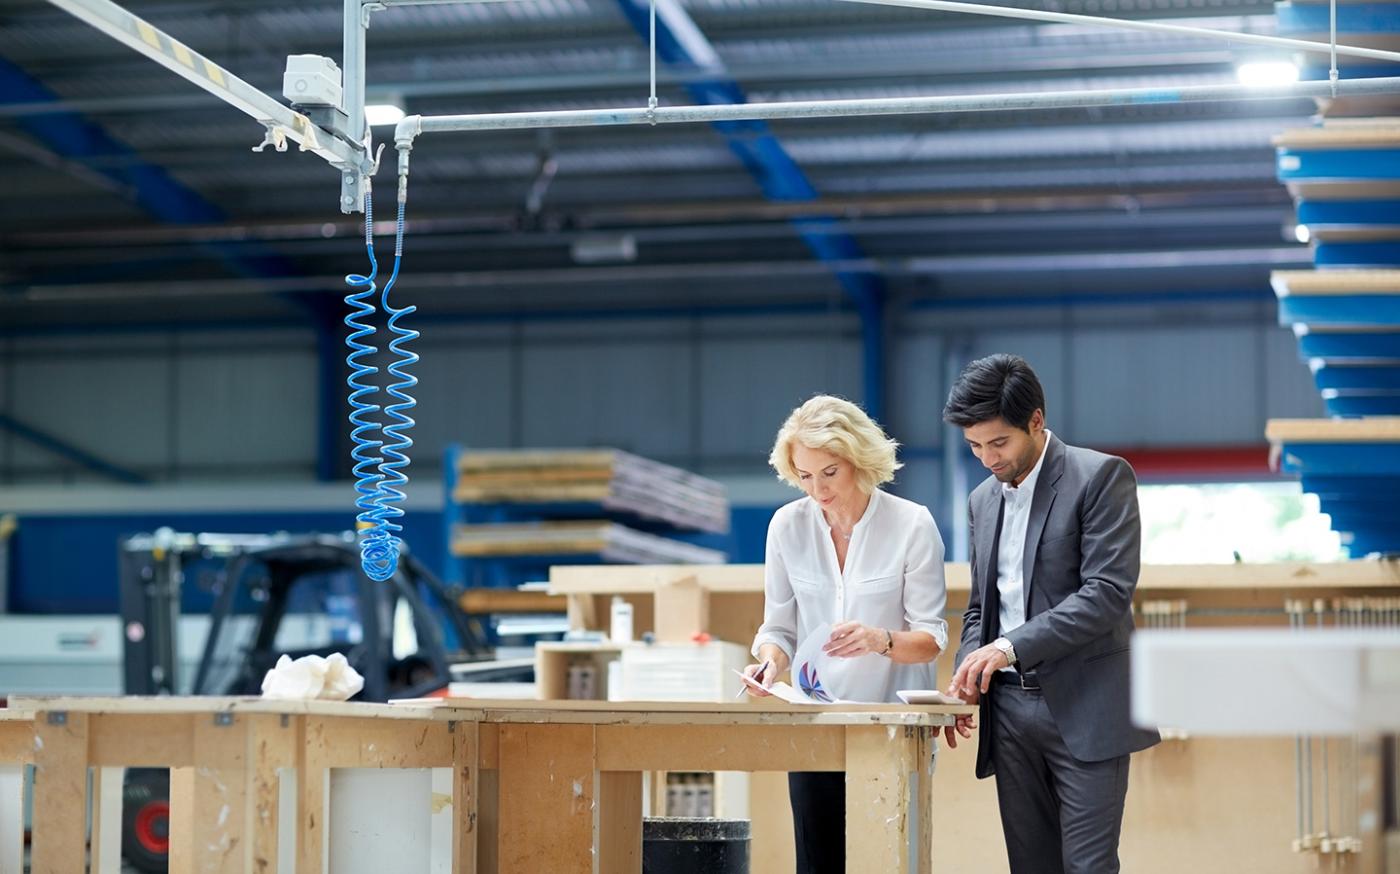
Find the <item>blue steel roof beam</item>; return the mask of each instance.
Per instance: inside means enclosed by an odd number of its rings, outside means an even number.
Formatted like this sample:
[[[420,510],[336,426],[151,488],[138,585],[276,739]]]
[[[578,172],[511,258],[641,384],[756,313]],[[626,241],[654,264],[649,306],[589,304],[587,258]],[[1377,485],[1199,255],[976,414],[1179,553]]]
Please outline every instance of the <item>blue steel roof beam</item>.
[[[745,92],[726,70],[721,58],[694,22],[675,0],[656,0],[656,52],[658,60],[681,72],[701,74],[683,85],[696,104],[716,105],[748,103]],[[712,127],[724,137],[730,149],[757,182],[765,198],[775,201],[812,201],[820,196],[805,174],[764,121],[713,122]],[[885,389],[885,283],[878,273],[833,267],[833,274],[853,303],[861,318],[863,349],[863,400],[866,411],[877,420],[883,417]],[[848,232],[840,231],[838,218],[827,216],[794,220],[793,227],[811,252],[823,263],[837,265],[867,260],[859,242]],[[647,0],[618,0],[622,11],[639,35],[646,41],[651,33],[651,8]]]
[[[133,196],[135,205],[151,217],[165,224],[216,224],[228,218],[221,209],[171,176],[165,169],[141,159],[139,155],[98,126],[75,112],[63,112],[19,118],[16,124],[54,154],[109,179]],[[295,276],[299,271],[281,255],[256,244],[204,242],[197,247],[217,259],[238,276],[254,278]],[[326,363],[339,344],[339,315],[324,295],[280,294],[309,316],[316,331],[322,379],[340,380],[341,370]],[[317,479],[328,480],[335,478],[341,430],[339,392],[321,390],[317,467]],[[0,57],[0,104],[54,102],[59,97],[15,64]]]

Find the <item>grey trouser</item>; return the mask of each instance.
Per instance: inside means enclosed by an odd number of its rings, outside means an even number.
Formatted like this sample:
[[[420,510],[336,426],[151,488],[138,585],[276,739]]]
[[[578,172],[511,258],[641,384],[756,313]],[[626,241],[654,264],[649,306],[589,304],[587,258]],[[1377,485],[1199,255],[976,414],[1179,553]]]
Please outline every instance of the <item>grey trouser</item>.
[[[991,689],[996,712],[992,732],[992,750],[999,807],[1012,874],[1117,874],[1119,870],[1118,850],[1128,779],[1129,755],[1098,762],[1083,762],[1070,755],[1041,693],[1000,684]]]

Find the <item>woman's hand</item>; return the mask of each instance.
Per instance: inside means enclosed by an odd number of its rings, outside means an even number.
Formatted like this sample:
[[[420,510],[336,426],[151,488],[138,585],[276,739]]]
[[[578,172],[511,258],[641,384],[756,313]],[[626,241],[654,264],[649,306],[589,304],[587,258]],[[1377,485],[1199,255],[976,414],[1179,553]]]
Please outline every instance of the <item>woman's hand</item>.
[[[756,686],[748,683],[744,684],[748,694],[753,697],[770,697],[771,693],[765,690],[771,687],[777,674],[771,661],[766,660],[760,663],[748,665],[743,672],[745,676],[760,685]]]
[[[770,697],[771,693],[766,691],[789,666],[789,660],[781,648],[771,644],[765,644],[759,648],[759,663],[747,665],[743,674],[760,685],[761,689],[749,683],[744,684],[749,695],[757,698]]]
[[[879,654],[886,651],[890,639],[885,629],[870,627],[854,621],[849,621],[834,626],[829,640],[822,647],[824,653],[839,658],[850,658],[870,654]]]

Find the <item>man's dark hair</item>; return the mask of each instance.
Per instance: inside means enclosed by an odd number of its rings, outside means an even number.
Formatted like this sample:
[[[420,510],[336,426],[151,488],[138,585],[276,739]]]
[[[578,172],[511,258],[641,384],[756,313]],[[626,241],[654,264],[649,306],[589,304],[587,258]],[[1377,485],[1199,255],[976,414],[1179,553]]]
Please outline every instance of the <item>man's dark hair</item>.
[[[943,412],[944,421],[957,427],[966,428],[1001,417],[1010,425],[1028,431],[1030,419],[1037,409],[1045,411],[1044,391],[1034,371],[1022,357],[1008,354],[996,354],[972,362],[965,367],[952,387]]]

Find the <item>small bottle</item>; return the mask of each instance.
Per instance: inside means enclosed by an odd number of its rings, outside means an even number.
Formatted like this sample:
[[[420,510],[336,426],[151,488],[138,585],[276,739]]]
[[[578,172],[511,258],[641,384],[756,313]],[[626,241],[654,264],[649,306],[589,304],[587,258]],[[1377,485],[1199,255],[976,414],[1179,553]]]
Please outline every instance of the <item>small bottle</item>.
[[[683,808],[684,794],[684,788],[681,775],[667,773],[666,811],[662,815],[670,817],[686,816]]]
[[[611,640],[616,643],[624,643],[633,641],[633,605],[618,596],[614,596],[611,605],[610,634]]]
[[[696,816],[701,817],[715,817],[714,802],[714,774],[701,774],[698,779],[697,789]]]

